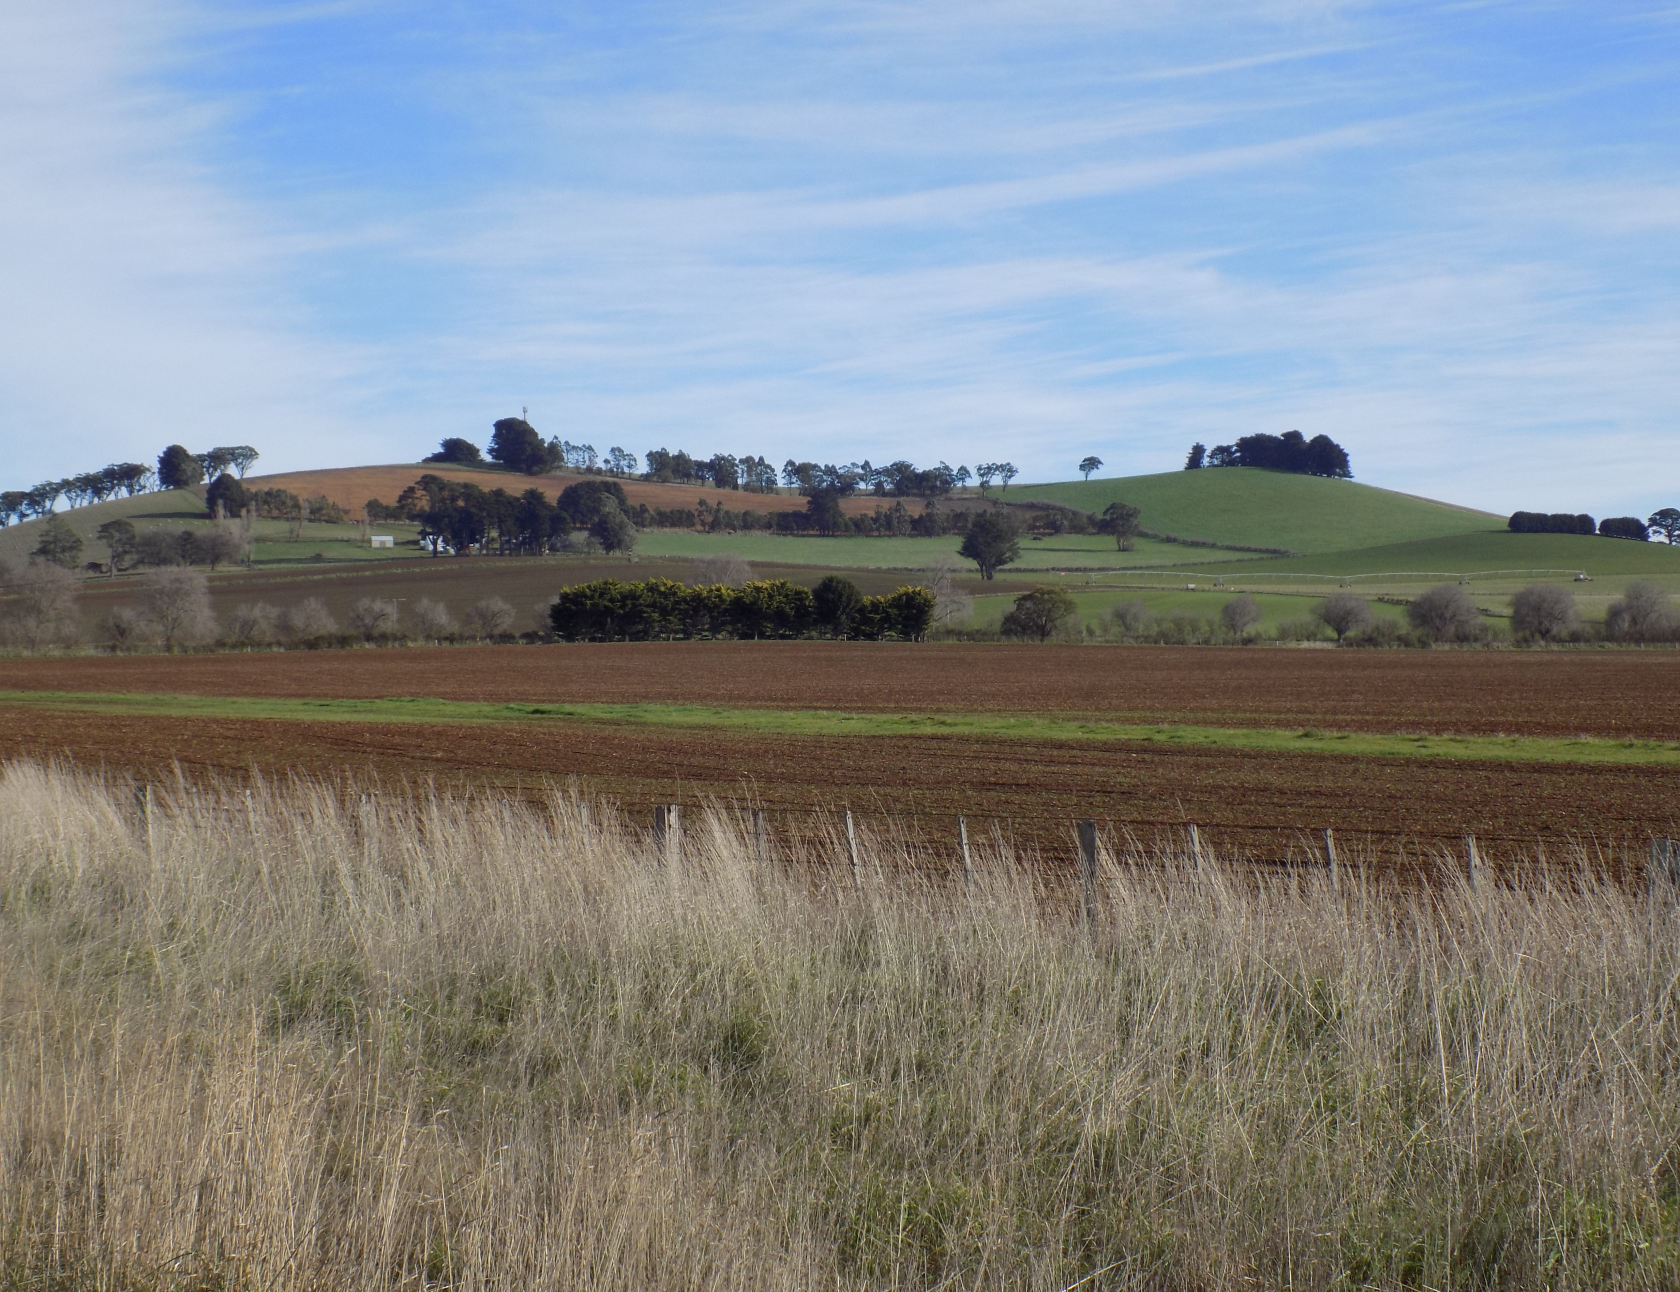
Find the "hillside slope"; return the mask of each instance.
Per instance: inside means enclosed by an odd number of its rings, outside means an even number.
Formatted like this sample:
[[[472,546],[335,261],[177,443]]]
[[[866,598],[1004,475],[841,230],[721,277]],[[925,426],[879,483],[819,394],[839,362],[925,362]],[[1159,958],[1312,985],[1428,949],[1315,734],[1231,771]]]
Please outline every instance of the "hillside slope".
[[[1009,499],[1041,499],[1100,513],[1113,500],[1141,508],[1143,529],[1160,534],[1307,553],[1355,549],[1504,528],[1506,518],[1357,483],[1247,468],[1221,468],[1010,488]]]

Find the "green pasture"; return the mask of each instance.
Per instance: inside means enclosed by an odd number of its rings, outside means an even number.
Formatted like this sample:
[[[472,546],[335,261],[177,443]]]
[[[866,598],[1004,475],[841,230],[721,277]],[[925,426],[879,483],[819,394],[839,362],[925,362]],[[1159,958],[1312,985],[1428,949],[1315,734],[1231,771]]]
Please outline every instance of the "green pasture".
[[[322,700],[147,694],[109,694],[0,691],[0,705],[131,716],[206,717],[230,722],[271,720],[400,723],[523,723],[547,721],[713,729],[780,735],[906,737],[946,736],[1014,740],[1097,741],[1349,756],[1630,765],[1680,765],[1680,743],[1643,740],[1385,734],[1308,729],[1229,728],[1168,724],[1133,724],[1010,714],[857,713],[814,710],[745,709],[663,704],[545,704],[468,702],[421,698]]]
[[[1013,486],[1006,497],[1050,501],[1098,513],[1115,500],[1141,508],[1143,529],[1180,537],[1314,553],[1346,550],[1502,528],[1507,518],[1346,481],[1243,468],[1222,468],[1075,482]]]

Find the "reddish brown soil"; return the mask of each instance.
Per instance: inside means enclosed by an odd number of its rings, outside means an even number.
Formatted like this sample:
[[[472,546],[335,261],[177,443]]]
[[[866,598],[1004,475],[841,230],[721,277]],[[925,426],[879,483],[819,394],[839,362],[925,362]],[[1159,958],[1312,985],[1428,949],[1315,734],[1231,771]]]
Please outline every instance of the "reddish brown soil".
[[[502,488],[516,494],[537,487],[552,502],[565,487],[588,477],[561,473],[528,477],[500,471],[472,470],[440,464],[388,465],[304,471],[249,478],[245,483],[252,488],[283,488],[303,497],[325,496],[358,517],[367,501],[374,498],[391,505],[404,489],[428,473],[479,485],[486,490]],[[766,495],[719,489],[715,487],[667,484],[627,479],[619,481],[630,504],[669,509],[693,509],[701,497],[735,511],[754,510],[764,513],[783,510],[800,511],[806,507],[807,497],[789,494]],[[848,514],[872,514],[881,500],[871,496],[842,499],[842,509]],[[920,514],[924,505],[918,499],[907,499],[906,504],[913,514]]]
[[[718,642],[297,652],[173,657],[0,660],[0,689],[184,693],[312,698],[422,696],[462,700],[554,702],[672,702],[754,707],[908,711],[1008,711],[1103,716],[1116,720],[1409,732],[1680,738],[1680,652],[1378,652],[1187,648]]]
[[[3,709],[6,756],[68,756],[80,763],[156,774],[178,763],[190,774],[298,771],[509,789],[573,775],[641,817],[652,803],[755,796],[788,830],[817,831],[846,803],[870,826],[894,817],[925,839],[947,840],[959,811],[987,838],[993,822],[1018,841],[1057,851],[1067,846],[1073,819],[1086,816],[1131,830],[1146,844],[1196,821],[1210,841],[1270,858],[1301,850],[1322,828],[1334,828],[1348,849],[1376,848],[1393,861],[1401,847],[1438,849],[1474,832],[1489,855],[1511,858],[1572,840],[1638,847],[1649,833],[1680,833],[1680,770],[1359,758],[1028,741],[1006,744],[967,738],[767,737],[590,724],[419,727],[399,725],[112,717]]]

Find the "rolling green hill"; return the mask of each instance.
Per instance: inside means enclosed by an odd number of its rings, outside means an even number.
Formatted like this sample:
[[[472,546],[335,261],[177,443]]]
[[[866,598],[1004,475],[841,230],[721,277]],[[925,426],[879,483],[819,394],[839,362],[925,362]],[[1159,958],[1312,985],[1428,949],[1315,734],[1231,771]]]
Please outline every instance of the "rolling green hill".
[[[1279,548],[1302,553],[1334,552],[1505,528],[1505,518],[1356,483],[1247,468],[1219,468],[1110,479],[1013,487],[1009,499],[1040,499],[1098,512],[1117,499],[1141,508],[1143,528],[1151,532],[1237,545]]]

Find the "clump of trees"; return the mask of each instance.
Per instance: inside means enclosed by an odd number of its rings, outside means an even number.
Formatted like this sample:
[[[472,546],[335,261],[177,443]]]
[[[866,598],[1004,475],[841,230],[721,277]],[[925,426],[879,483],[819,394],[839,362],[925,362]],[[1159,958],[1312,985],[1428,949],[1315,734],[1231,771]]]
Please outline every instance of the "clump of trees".
[[[1192,446],[1185,464],[1186,470],[1239,466],[1332,478],[1352,478],[1349,456],[1344,448],[1326,435],[1320,434],[1308,440],[1298,431],[1292,430],[1279,436],[1261,433],[1239,438],[1234,444],[1218,445],[1210,453],[1200,442]]]
[[[926,587],[904,587],[884,596],[866,597],[841,576],[831,576],[820,585],[821,593],[784,580],[752,580],[738,587],[722,584],[692,586],[666,579],[640,581],[600,580],[563,588],[548,611],[554,634],[566,641],[634,641],[714,638],[785,639],[816,635],[871,640],[922,640],[930,627],[936,598]]]
[[[1555,533],[1590,535],[1596,532],[1596,521],[1588,514],[1546,513],[1519,511],[1512,514],[1508,521],[1508,530],[1517,533]]]

